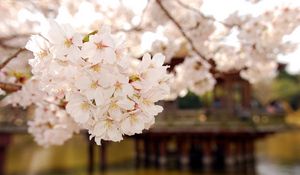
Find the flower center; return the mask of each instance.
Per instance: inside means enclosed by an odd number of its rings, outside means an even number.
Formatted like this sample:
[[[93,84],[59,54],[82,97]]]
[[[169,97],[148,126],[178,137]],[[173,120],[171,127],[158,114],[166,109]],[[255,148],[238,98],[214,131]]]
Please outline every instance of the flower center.
[[[130,115],[130,120],[131,124],[135,124],[137,121],[138,120],[136,115]]]
[[[140,79],[139,75],[135,74],[134,74],[130,76],[129,79],[130,82],[140,81]]]
[[[99,64],[94,64],[96,65],[91,66],[91,69],[95,72],[100,72],[101,68]]]
[[[110,47],[102,42],[104,41],[102,41],[98,43],[95,43],[97,49],[101,49],[100,50],[105,48]]]
[[[110,109],[114,109],[118,108],[118,105],[114,102],[110,104]]]
[[[73,43],[72,38],[66,38],[64,42],[64,45],[68,48],[70,48]]]
[[[111,128],[112,127],[113,121],[109,119],[106,119],[106,123],[105,123],[107,127],[107,128]]]
[[[122,88],[122,84],[121,83],[117,81],[115,84],[115,86],[116,90],[120,90]]]
[[[146,99],[144,99],[143,102],[145,105],[151,105],[152,104],[150,100]]]
[[[80,108],[84,111],[88,111],[90,107],[90,104],[88,102],[85,102],[81,103],[81,104]]]
[[[92,81],[91,85],[89,86],[93,89],[96,89],[98,86],[98,81]]]
[[[43,50],[38,53],[38,57],[43,58],[47,56],[48,55],[47,51]]]

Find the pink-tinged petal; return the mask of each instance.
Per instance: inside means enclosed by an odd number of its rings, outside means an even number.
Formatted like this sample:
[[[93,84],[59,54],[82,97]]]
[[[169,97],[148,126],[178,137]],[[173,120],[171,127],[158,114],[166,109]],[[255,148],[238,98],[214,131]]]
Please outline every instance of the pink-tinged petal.
[[[110,117],[115,121],[120,121],[122,117],[122,112],[120,108],[118,107],[113,107],[115,108],[110,108],[108,112],[109,112]]]
[[[151,55],[148,53],[147,53],[142,57],[142,61],[139,63],[138,70],[140,71],[144,71],[149,67],[151,60]]]
[[[97,90],[94,95],[94,98],[97,106],[101,106],[105,104],[105,99],[103,95],[103,94],[100,89],[97,89]]]
[[[115,47],[114,41],[110,34],[103,34],[101,38],[101,42],[102,40],[104,44],[112,48],[116,48]]]
[[[123,99],[118,101],[117,104],[122,108],[126,110],[132,110],[134,107],[135,103],[127,98],[125,98]]]
[[[120,128],[123,134],[130,135],[132,135],[133,134],[131,124],[130,118],[128,117],[124,119],[121,123],[121,128]]]
[[[113,140],[111,141],[117,142],[121,141],[123,139],[122,136],[121,132],[119,130],[116,126],[112,126],[114,127],[110,127],[107,132],[108,139]]]
[[[99,137],[100,135],[100,137],[104,135],[107,129],[105,122],[106,123],[104,120],[99,122],[94,126],[93,130],[93,134],[94,134]]]
[[[78,76],[78,80],[77,78],[75,82],[75,87],[81,90],[86,90],[90,88],[90,85],[92,81],[86,76],[80,76],[79,78]]]
[[[103,87],[105,88],[110,87],[114,85],[116,80],[115,79],[113,75],[107,71],[102,71],[101,73],[100,71],[99,78],[99,84]]]
[[[158,53],[154,55],[152,59],[153,62],[154,60],[155,66],[158,66],[156,67],[161,66],[163,65],[165,60],[165,56],[163,54],[159,53]]]
[[[103,50],[102,53],[102,57],[103,57],[105,62],[109,64],[112,64],[116,62],[116,55],[113,49],[109,48],[107,48]]]
[[[85,113],[78,113],[76,116],[74,113],[73,117],[76,122],[81,123],[86,123],[90,117],[90,114],[87,112],[83,112]]]
[[[61,43],[61,41],[63,41],[65,37],[64,33],[61,28],[57,22],[53,20],[49,20],[48,22],[49,28],[47,32],[46,31],[45,36],[50,42],[51,43]]]

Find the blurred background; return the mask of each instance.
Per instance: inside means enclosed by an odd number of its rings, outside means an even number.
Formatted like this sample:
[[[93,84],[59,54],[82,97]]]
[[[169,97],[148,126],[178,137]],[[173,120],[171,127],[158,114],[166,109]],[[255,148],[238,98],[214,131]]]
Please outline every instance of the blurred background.
[[[155,124],[141,134],[126,137],[122,142],[104,142],[99,146],[90,141],[86,132],[81,132],[60,146],[43,147],[38,145],[27,131],[27,122],[32,119],[32,110],[9,106],[0,108],[0,173],[7,175],[83,175],[87,174],[126,175],[132,174],[145,175],[176,174],[223,175],[300,175],[300,65],[298,45],[300,41],[300,0],[234,0],[230,1],[214,0],[93,0],[89,1],[77,0],[73,1],[69,0],[1,0],[0,5],[0,56],[2,64],[6,57],[16,52],[19,48],[23,48],[31,35],[42,31],[41,25],[49,18],[54,18],[61,23],[68,23],[82,33],[89,33],[104,25],[111,26],[112,33],[125,40],[128,53],[133,57],[140,58],[143,53],[148,52],[152,53],[161,52],[166,56],[165,64],[170,66],[168,70],[174,77],[171,81],[171,95],[164,101],[158,103],[164,107],[164,111],[157,116]],[[24,51],[0,70],[0,85],[22,85],[31,75],[28,59],[32,58],[32,53]]]

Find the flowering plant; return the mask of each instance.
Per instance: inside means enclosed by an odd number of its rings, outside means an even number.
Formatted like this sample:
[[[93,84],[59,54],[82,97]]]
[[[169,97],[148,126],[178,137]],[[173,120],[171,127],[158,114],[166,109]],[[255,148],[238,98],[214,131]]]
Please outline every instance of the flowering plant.
[[[168,83],[170,76],[167,72],[168,66],[163,66],[165,57],[161,54],[156,54],[151,58],[150,54],[145,54],[141,61],[128,57],[123,43],[114,38],[107,26],[100,29],[87,35],[82,35],[78,33],[69,25],[61,25],[53,20],[50,20],[44,31],[39,35],[32,35],[25,48],[33,52],[34,58],[29,60],[32,70],[33,77],[26,82],[21,91],[7,96],[4,102],[12,104],[19,104],[24,107],[26,107],[32,104],[36,104],[35,117],[29,124],[29,132],[34,135],[38,143],[42,145],[57,144],[61,144],[66,140],[71,137],[74,132],[78,132],[79,128],[88,130],[91,140],[93,137],[97,144],[101,144],[101,140],[120,141],[123,135],[132,135],[137,133],[141,133],[143,129],[148,129],[154,122],[154,116],[161,112],[163,108],[155,103],[167,96],[170,90]]]
[[[217,74],[226,74],[239,73],[240,77],[254,85],[263,82],[268,82],[277,75],[278,57],[295,51],[299,42],[294,42],[289,35],[295,32],[300,24],[299,5],[285,3],[279,6],[274,3],[274,7],[267,9],[260,8],[262,3],[248,4],[249,9],[261,9],[261,11],[250,10],[246,12],[241,8],[226,14],[224,19],[219,19],[203,10],[210,1],[194,0],[176,0],[172,1],[152,0],[140,0],[134,3],[130,0],[113,1],[67,1],[59,0],[55,3],[37,2],[33,4],[29,1],[7,1],[1,4],[0,14],[4,17],[0,22],[0,56],[11,55],[2,61],[0,65],[0,95],[10,94],[0,103],[18,105],[23,107],[36,106],[35,117],[30,124],[30,133],[34,134],[43,145],[62,143],[81,129],[87,129],[99,145],[101,140],[109,140],[118,141],[126,134],[140,133],[142,129],[147,128],[154,122],[154,116],[163,109],[155,103],[167,96],[171,100],[183,95],[189,90],[201,96],[215,87]],[[166,71],[167,67],[163,66],[164,61],[169,62],[174,76],[170,78]],[[123,36],[131,47],[127,48],[117,36]],[[33,56],[23,48],[30,35],[31,37],[25,48],[33,52],[34,59],[27,60]],[[99,28],[99,24],[111,25],[113,36],[107,27]],[[48,18],[56,19],[42,26]],[[131,58],[129,54],[142,59],[141,61]],[[166,59],[160,54],[154,54],[159,51],[166,55]],[[147,54],[142,56],[146,52],[153,53],[153,57]],[[20,49],[12,54],[15,49]],[[19,90],[12,94],[8,93]],[[61,25],[66,23],[71,25]]]

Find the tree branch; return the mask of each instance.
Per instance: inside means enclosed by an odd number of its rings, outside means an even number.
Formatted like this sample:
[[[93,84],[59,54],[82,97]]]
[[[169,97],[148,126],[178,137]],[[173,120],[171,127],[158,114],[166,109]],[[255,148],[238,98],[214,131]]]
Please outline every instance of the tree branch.
[[[145,17],[145,14],[147,10],[149,7],[150,1],[152,0],[148,0],[146,5],[142,12],[141,17],[141,18],[138,24],[134,26],[129,29],[125,29],[121,28],[117,29],[114,29],[113,32],[128,32],[126,33],[133,32],[142,32],[143,28],[142,27],[143,21]]]
[[[16,57],[22,52],[26,50],[25,48],[20,48],[19,50],[9,57],[4,60],[0,65],[0,70],[2,70],[12,59]]]
[[[189,37],[181,26],[170,13],[163,5],[161,2],[161,0],[156,0],[157,3],[162,10],[165,14],[175,25],[179,30],[180,32],[183,36],[189,43],[190,44],[192,49],[196,54],[204,59],[207,59],[201,52],[197,50],[191,38]]]
[[[213,21],[219,23],[228,28],[231,28],[235,26],[235,25],[230,25],[223,22],[215,19],[215,18],[211,16],[207,16],[205,15],[200,11],[195,8],[184,3],[180,0],[176,0],[177,3],[184,8],[185,8],[194,12],[201,16],[202,18]],[[237,27],[241,27],[237,25],[236,25]]]
[[[21,89],[23,87],[20,85],[9,83],[0,82],[0,88],[5,91],[8,92],[15,92]]]
[[[0,37],[0,40],[3,41],[8,40],[12,40],[18,38],[25,38],[30,36],[34,34],[35,33],[24,33],[22,34],[15,34],[7,36]]]

